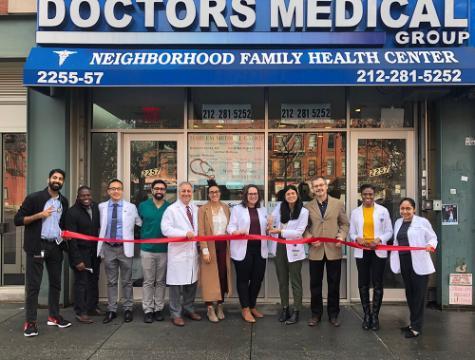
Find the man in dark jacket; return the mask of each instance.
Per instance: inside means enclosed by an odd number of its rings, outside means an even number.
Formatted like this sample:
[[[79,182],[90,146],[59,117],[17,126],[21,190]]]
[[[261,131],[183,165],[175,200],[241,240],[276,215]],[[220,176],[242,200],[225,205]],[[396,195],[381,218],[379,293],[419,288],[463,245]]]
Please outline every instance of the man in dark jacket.
[[[76,319],[83,323],[91,323],[93,322],[88,315],[103,315],[98,308],[98,286],[100,263],[100,258],[97,257],[97,242],[71,239],[69,243],[70,264],[75,273],[74,292],[74,307],[76,314]],[[66,214],[65,225],[66,230],[97,237],[99,233],[100,221],[99,210],[97,204],[92,201],[91,189],[87,186],[80,186],[77,192],[77,197],[75,205],[70,208]]]
[[[60,192],[65,180],[65,172],[60,169],[54,169],[49,172],[48,185],[46,189],[31,194],[26,197],[14,218],[15,226],[25,226],[24,239],[24,249],[26,253],[26,298],[25,302],[26,318],[24,326],[24,335],[28,337],[38,335],[37,318],[38,296],[40,289],[44,265],[45,263],[48,271],[49,285],[48,305],[49,311],[47,325],[63,328],[69,327],[71,323],[59,316],[59,303],[60,297],[63,254],[61,232],[63,228],[65,215],[68,208],[68,200]]]

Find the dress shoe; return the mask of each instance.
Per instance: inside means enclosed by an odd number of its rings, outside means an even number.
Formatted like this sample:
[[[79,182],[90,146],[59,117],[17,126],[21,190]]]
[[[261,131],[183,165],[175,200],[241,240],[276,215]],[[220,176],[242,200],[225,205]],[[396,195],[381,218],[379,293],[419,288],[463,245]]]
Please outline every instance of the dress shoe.
[[[420,332],[418,332],[412,329],[409,329],[409,330],[405,332],[404,336],[406,337],[404,338],[415,338],[419,336],[420,334]]]
[[[342,324],[339,322],[337,317],[331,317],[329,320],[329,321],[333,326],[338,327]]]
[[[98,308],[90,310],[87,313],[87,315],[92,316],[103,316],[104,314],[105,313]]]
[[[183,327],[185,324],[184,319],[180,317],[175,317],[177,318],[171,318],[171,323],[172,321],[173,325],[180,327]]]
[[[186,311],[185,316],[194,321],[198,321],[202,320],[202,318],[198,313],[194,312],[187,312]]]
[[[124,315],[124,322],[128,322],[127,323],[132,321],[133,319],[133,314],[131,310],[125,310]]]
[[[294,310],[291,315],[286,321],[285,324],[288,325],[296,324],[299,320],[299,311]]]
[[[152,312],[148,312],[144,314],[144,323],[153,323],[154,317]]]
[[[213,307],[214,306],[208,306],[207,313],[207,317],[210,322],[214,323],[218,323],[219,321],[218,317],[217,316]]]
[[[109,323],[114,319],[118,316],[117,315],[116,312],[108,311],[107,311],[103,320],[104,325],[105,324]]]
[[[247,307],[242,309],[242,317],[246,322],[251,323],[255,323],[256,321],[249,308]]]
[[[164,321],[164,316],[162,311],[155,311],[154,313],[154,317],[155,321]]]
[[[284,306],[282,309],[278,319],[278,321],[282,323],[289,319],[290,317],[290,312],[288,306]]]
[[[312,316],[308,321],[307,325],[313,327],[317,325],[321,322],[321,317],[319,316]]]
[[[410,330],[411,328],[411,326],[409,325],[405,326],[400,328],[401,332],[406,332]]]
[[[81,323],[88,324],[92,324],[94,321],[87,315],[76,315],[75,317],[77,321],[79,321]]]
[[[265,316],[255,308],[251,308],[250,310],[252,314],[255,318],[262,318]]]
[[[216,308],[216,314],[219,320],[224,320],[225,318],[224,310],[223,308],[223,304],[218,304]]]

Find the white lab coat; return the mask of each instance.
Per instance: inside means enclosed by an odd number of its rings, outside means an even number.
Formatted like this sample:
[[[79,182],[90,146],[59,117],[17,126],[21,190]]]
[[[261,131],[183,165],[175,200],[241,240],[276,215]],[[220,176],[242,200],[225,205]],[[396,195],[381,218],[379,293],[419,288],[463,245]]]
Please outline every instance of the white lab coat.
[[[374,237],[381,239],[381,243],[384,245],[392,238],[393,232],[392,224],[388,210],[385,207],[375,203],[373,216],[374,226]],[[363,204],[353,210],[351,214],[349,235],[351,240],[355,242],[357,237],[363,237],[363,227],[364,223],[363,212]],[[354,248],[354,254],[355,258],[362,258],[364,250]],[[380,258],[387,258],[388,252],[381,250],[376,250],[376,255]]]
[[[231,234],[235,231],[242,231],[248,234],[250,227],[250,218],[248,209],[240,204],[232,207],[231,212],[230,221],[227,228],[227,232]],[[238,261],[242,261],[245,257],[247,248],[247,240],[230,240],[230,248],[231,258]],[[261,231],[261,235],[266,235],[267,221],[267,210],[264,206],[259,208],[257,208]],[[268,258],[268,252],[267,241],[261,241],[261,258]]]
[[[302,208],[298,219],[292,220],[289,221],[283,229],[280,217],[280,213],[281,203],[279,203],[274,210],[272,214],[273,224],[277,229],[282,229],[281,238],[289,240],[296,240],[302,238],[308,224],[309,212],[306,208]],[[293,262],[305,259],[306,256],[304,244],[287,244],[286,246],[288,262]],[[272,241],[269,244],[269,253],[275,255],[277,248],[277,243]]]
[[[134,225],[142,226],[142,221],[135,205],[122,199],[123,206],[122,211],[122,239],[127,240],[134,240]],[[99,237],[104,238],[105,239],[108,225],[108,207],[109,201],[98,204],[100,215],[100,230]],[[125,257],[134,257],[134,243],[128,242],[123,244]],[[102,250],[103,242],[99,240],[97,248],[97,256],[104,257]]]
[[[172,243],[168,243],[167,272],[166,281],[167,285],[187,285],[195,283],[198,279],[198,270],[199,272],[197,243],[193,241],[188,242]],[[193,227],[187,216],[186,207],[179,199],[176,202],[169,206],[165,211],[162,218],[161,227],[162,233],[168,237],[184,237],[191,230],[196,236],[198,233],[198,210],[197,206],[190,202],[191,211],[193,215]]]
[[[426,247],[429,245],[435,249],[437,246],[437,236],[433,230],[429,221],[422,217],[414,215],[413,219],[408,230],[408,238],[409,246],[416,247]],[[419,250],[417,251],[411,251],[412,266],[416,274],[421,275],[426,275],[436,272],[430,255],[427,251]],[[400,264],[399,253],[392,251],[390,257],[391,270],[395,273],[400,273]],[[398,245],[397,235],[404,219],[400,218],[395,222],[394,241],[394,245]]]

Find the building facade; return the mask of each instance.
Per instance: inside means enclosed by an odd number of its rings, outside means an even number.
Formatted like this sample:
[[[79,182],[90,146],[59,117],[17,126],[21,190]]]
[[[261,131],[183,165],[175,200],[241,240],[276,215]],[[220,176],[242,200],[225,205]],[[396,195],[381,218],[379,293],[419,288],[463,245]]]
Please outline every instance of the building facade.
[[[315,174],[329,178],[331,194],[346,201],[348,213],[359,204],[359,185],[370,182],[377,186],[377,200],[388,208],[394,220],[398,215],[398,201],[405,196],[416,198],[419,213],[429,218],[438,232],[441,244],[435,257],[438,273],[432,278],[430,298],[445,307],[451,304],[448,274],[463,270],[471,274],[475,255],[471,237],[475,226],[473,206],[475,170],[474,126],[475,66],[473,58],[474,10],[470,1],[396,1],[380,0],[328,1],[279,0],[254,1],[38,1],[37,47],[32,50],[25,66],[24,83],[30,87],[28,109],[28,185],[31,190],[42,187],[46,168],[61,167],[68,169],[68,188],[72,197],[78,185],[91,184],[97,201],[105,198],[107,181],[115,176],[124,180],[126,196],[133,202],[143,201],[154,178],[166,179],[172,201],[179,181],[188,180],[194,184],[195,200],[204,202],[207,180],[214,177],[223,188],[223,200],[236,202],[245,183],[259,186],[269,210],[273,208],[285,184],[296,184],[305,198],[310,199],[308,182]],[[347,251],[343,262],[341,297],[348,302],[358,299],[356,267],[351,251]],[[402,280],[387,269],[385,300],[404,301]],[[274,265],[269,264],[260,299],[272,302],[279,297]],[[444,225],[441,204],[458,206],[457,225]],[[139,256],[133,278],[140,284]],[[304,281],[308,284],[308,269],[303,269]]]

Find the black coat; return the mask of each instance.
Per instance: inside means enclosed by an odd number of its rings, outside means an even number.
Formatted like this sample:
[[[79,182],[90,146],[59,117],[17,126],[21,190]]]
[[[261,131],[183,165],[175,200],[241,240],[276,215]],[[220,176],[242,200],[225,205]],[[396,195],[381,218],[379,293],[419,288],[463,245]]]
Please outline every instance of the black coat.
[[[43,211],[46,203],[51,197],[48,191],[48,188],[28,195],[24,200],[14,218],[14,222],[16,226],[25,226],[24,241],[24,248],[25,252],[38,253],[41,251],[41,241],[42,219],[37,220],[27,225],[24,225],[24,217],[31,216]],[[59,195],[63,210],[59,225],[61,229],[64,229],[65,216],[69,205],[67,198],[60,194]]]
[[[97,237],[99,235],[100,223],[100,218],[98,206],[96,203],[92,203],[91,207],[92,211],[92,219],[85,208],[81,204],[77,203],[69,209],[66,215],[65,222],[65,229],[71,231],[83,234]],[[85,259],[86,254],[90,254],[97,249],[97,242],[93,241],[77,240],[72,239],[68,242],[69,246],[70,263],[73,267],[81,262],[89,263],[89,259]]]

